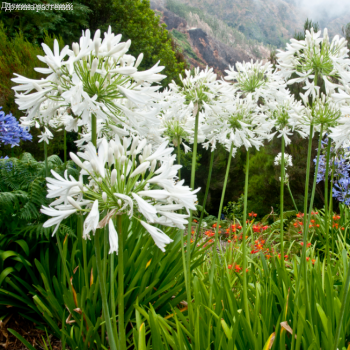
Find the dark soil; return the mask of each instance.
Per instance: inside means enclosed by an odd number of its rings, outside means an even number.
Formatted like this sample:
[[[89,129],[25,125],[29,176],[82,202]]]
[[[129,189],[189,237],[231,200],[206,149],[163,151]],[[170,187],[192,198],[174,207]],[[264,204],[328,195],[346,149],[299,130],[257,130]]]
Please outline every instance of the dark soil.
[[[37,329],[35,324],[27,320],[21,316],[17,314],[11,314],[4,319],[5,320],[0,321],[0,349],[13,350],[25,350],[29,349],[20,342],[15,336],[8,332],[8,328],[12,329],[18,333],[26,340],[36,349],[44,349],[46,348],[54,350],[60,350],[62,349],[60,341],[51,335],[47,336],[45,332]],[[43,338],[47,345],[45,347]]]

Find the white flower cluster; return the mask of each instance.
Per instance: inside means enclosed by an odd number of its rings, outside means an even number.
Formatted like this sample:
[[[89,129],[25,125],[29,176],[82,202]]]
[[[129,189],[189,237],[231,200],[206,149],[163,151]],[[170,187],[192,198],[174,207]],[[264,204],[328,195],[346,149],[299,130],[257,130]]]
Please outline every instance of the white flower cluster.
[[[57,126],[62,123],[67,131],[77,131],[79,126],[89,127],[91,123],[91,116],[94,115],[106,125],[114,125],[114,130],[125,127],[134,132],[142,133],[142,127],[147,126],[147,130],[160,122],[156,117],[159,111],[153,103],[159,95],[155,93],[159,87],[150,84],[161,81],[165,76],[158,73],[165,68],[157,64],[149,70],[143,71],[137,71],[143,57],[141,53],[137,59],[127,53],[132,41],[121,42],[121,35],[113,35],[110,26],[108,32],[104,33],[104,39],[100,39],[100,30],[96,31],[93,39],[90,38],[90,31],[86,30],[78,43],[72,43],[72,51],[66,45],[60,52],[57,40],[54,41],[53,53],[46,44],[42,44],[46,56],[37,56],[41,61],[47,64],[48,68],[34,68],[38,72],[48,75],[45,79],[35,80],[18,75],[12,80],[20,85],[13,87],[16,93],[15,98],[20,110],[27,110],[27,115],[21,119],[24,126],[43,125]]]
[[[158,247],[163,251],[166,244],[172,241],[162,230],[153,225],[157,224],[184,229],[189,214],[180,214],[176,212],[185,209],[187,213],[191,210],[195,210],[196,194],[199,190],[192,191],[188,186],[184,186],[184,181],[175,181],[177,172],[181,165],[173,165],[175,157],[171,155],[173,148],[167,147],[167,141],[153,151],[151,145],[144,139],[140,141],[137,136],[133,139],[124,137],[123,142],[117,137],[109,142],[103,139],[96,155],[96,148],[89,142],[84,153],[70,154],[72,159],[81,169],[79,181],[75,180],[72,176],[68,177],[66,172],[64,178],[52,171],[54,178],[47,178],[48,184],[48,198],[56,198],[49,207],[43,207],[42,213],[52,217],[45,223],[44,227],[56,226],[54,234],[62,221],[72,214],[80,212],[85,214],[83,237],[89,239],[90,232],[102,227],[109,223],[111,252],[118,250],[118,241],[112,219],[116,215],[126,214],[131,218],[138,220],[151,235]],[[100,215],[102,211],[108,212],[100,222]],[[84,184],[83,175],[88,175],[88,184]],[[85,159],[83,163],[79,158]]]
[[[287,167],[291,167],[293,166],[292,161],[292,156],[286,153],[284,153],[284,166],[287,171]],[[276,166],[280,166],[281,164],[282,158],[282,154],[281,152],[275,157],[274,162],[274,163]]]

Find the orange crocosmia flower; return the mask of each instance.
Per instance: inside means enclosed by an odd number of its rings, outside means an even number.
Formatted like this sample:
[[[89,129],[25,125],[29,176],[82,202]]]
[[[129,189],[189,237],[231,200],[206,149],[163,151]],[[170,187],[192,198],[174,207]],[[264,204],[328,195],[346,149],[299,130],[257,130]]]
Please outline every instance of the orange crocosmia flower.
[[[271,255],[267,254],[266,257],[268,259],[272,258],[271,257]]]
[[[284,258],[287,259],[288,259],[288,255],[284,255]]]
[[[231,243],[231,240],[228,240],[228,243]]]
[[[311,245],[310,241],[308,244],[307,242],[307,247],[310,247]]]
[[[236,263],[235,268],[236,272],[238,272],[243,269],[238,265]]]
[[[232,265],[228,265],[228,269],[232,269]]]
[[[193,221],[193,222],[197,223],[198,222],[195,218]]]
[[[300,245],[303,246],[305,244],[302,242],[300,242]]]
[[[318,228],[321,226],[318,224],[315,226]]]
[[[208,242],[210,242],[210,243],[214,241],[211,239],[210,238]]]
[[[341,227],[341,230],[345,230],[345,228],[343,227]]]
[[[306,261],[309,261],[311,259],[308,257],[306,257]]]
[[[313,219],[309,221],[311,221],[311,223],[315,223],[315,220]]]
[[[314,259],[312,259],[312,262],[313,266],[316,260]]]

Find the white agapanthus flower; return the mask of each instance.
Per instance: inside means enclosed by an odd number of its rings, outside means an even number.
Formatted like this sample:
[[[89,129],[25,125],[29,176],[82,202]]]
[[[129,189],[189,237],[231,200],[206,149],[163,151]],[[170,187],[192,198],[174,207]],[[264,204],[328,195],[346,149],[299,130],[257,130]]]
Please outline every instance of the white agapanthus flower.
[[[323,81],[324,82],[327,95],[331,94],[340,86],[332,81],[332,77],[338,79],[345,85],[350,82],[350,73],[349,69],[350,61],[348,57],[347,40],[336,35],[330,44],[327,29],[324,30],[323,37],[321,37],[321,31],[315,33],[312,27],[310,31],[306,30],[305,40],[290,39],[290,44],[287,44],[286,51],[278,50],[277,58],[279,74],[285,79],[288,80],[287,84],[300,83],[306,83],[305,88],[307,95],[317,96],[319,91],[318,85]],[[290,79],[294,72],[298,77]],[[317,84],[315,84],[315,76],[317,73]]]
[[[181,165],[173,165],[175,157],[171,155],[173,148],[169,148],[166,141],[153,152],[151,145],[145,139],[141,140],[137,137],[133,139],[125,137],[122,142],[117,137],[109,142],[105,139],[102,140],[97,153],[95,148],[90,142],[85,148],[85,152],[70,153],[72,160],[81,168],[79,180],[75,180],[72,176],[68,177],[67,172],[63,178],[52,170],[53,178],[47,178],[48,184],[48,198],[56,198],[49,207],[42,207],[41,212],[52,217],[45,223],[44,227],[56,226],[54,234],[61,222],[70,215],[77,212],[88,214],[85,219],[83,227],[83,238],[89,238],[91,232],[106,225],[115,216],[124,214],[139,221],[150,234],[159,248],[163,251],[166,244],[172,241],[156,224],[184,229],[187,222],[188,214],[180,214],[177,212],[184,209],[187,213],[191,210],[195,210],[196,194],[199,190],[192,191],[189,187],[183,185],[184,181],[176,182],[177,172]],[[115,227],[110,227],[110,252],[118,250]],[[84,175],[88,175],[88,184],[84,184],[82,180]],[[102,212],[108,213],[102,218]]]
[[[299,122],[300,119],[305,113],[306,108],[302,105],[300,101],[296,101],[293,96],[289,95],[282,103],[270,100],[264,105],[257,107],[258,111],[266,116],[266,120],[270,127],[273,132],[272,136],[277,135],[278,138],[284,137],[285,145],[289,145],[291,142],[290,136],[292,136],[294,131],[298,132],[300,136],[305,137],[309,134],[309,127]]]
[[[226,104],[226,108],[224,112],[219,115],[214,115],[210,118],[208,118],[208,127],[211,127],[212,131],[211,135],[208,138],[210,143],[215,138],[218,142],[223,144],[229,151],[233,143],[234,149],[244,146],[247,150],[253,146],[257,149],[263,145],[263,140],[269,136],[270,125],[267,123],[266,118],[263,114],[258,114],[256,110],[257,105],[250,94],[248,97],[243,99],[238,97],[235,98],[231,104]]]
[[[304,101],[304,103],[307,107],[303,111],[303,113],[293,115],[293,124],[296,126],[304,125],[304,127],[308,127],[312,124],[314,126],[314,130],[320,131],[320,127],[323,126],[323,132],[327,132],[331,128],[335,127],[338,123],[341,116],[340,104],[336,102],[330,97],[322,93],[316,97],[311,106],[309,106],[308,100],[301,95]]]
[[[53,138],[53,135],[49,129],[45,126],[45,131],[44,131],[38,136],[39,138],[39,142],[38,140],[39,144],[41,142],[47,142],[45,143],[49,144],[49,140]]]
[[[79,43],[72,43],[72,51],[66,45],[60,53],[57,40],[54,41],[54,49],[53,53],[46,44],[42,44],[46,56],[38,58],[47,64],[49,68],[36,68],[35,70],[48,75],[45,79],[37,80],[29,79],[18,75],[12,80],[19,85],[13,87],[19,109],[28,112],[23,122],[27,124],[36,119],[42,121],[45,125],[54,116],[56,111],[60,109],[69,110],[69,115],[79,121],[73,122],[70,117],[64,118],[63,122],[67,131],[77,130],[78,126],[90,124],[92,115],[105,121],[112,119],[117,126],[130,128],[137,131],[140,121],[150,126],[159,123],[156,117],[158,110],[153,106],[158,97],[158,86],[151,86],[151,84],[162,80],[165,76],[158,73],[165,68],[157,64],[149,70],[143,71],[137,71],[143,57],[141,53],[137,59],[127,54],[131,41],[121,42],[121,35],[116,35],[111,32],[110,26],[108,32],[104,33],[104,39],[100,39],[100,30],[96,31],[93,39],[90,38],[90,31],[86,30],[80,39]]]
[[[187,131],[187,140],[190,144],[194,142],[196,116],[198,119],[198,124],[197,143],[203,143],[207,137],[207,133],[211,131],[207,127],[207,117],[219,114],[222,112],[222,105],[219,101],[219,98],[223,91],[227,90],[227,85],[222,81],[217,80],[217,75],[213,73],[213,69],[206,67],[205,71],[197,68],[192,73],[188,70],[185,71],[186,75],[184,78],[180,77],[183,86],[176,85],[175,83],[169,84],[170,89],[169,94],[174,95],[168,100],[172,102],[169,106],[173,112],[170,111],[174,116],[182,114],[183,116],[181,121]],[[172,101],[177,98],[182,104],[182,109],[186,112],[183,114],[179,111],[176,111],[171,105],[178,105]]]
[[[292,160],[292,156],[287,153],[284,153],[284,166],[286,171],[288,167],[292,167],[293,165]],[[275,157],[274,161],[274,165],[279,166],[281,165],[282,158],[282,154],[281,152]]]
[[[234,89],[234,93],[242,97],[246,97],[250,96],[253,100],[257,101],[261,99],[264,101],[274,100],[283,101],[288,94],[285,83],[281,76],[273,72],[273,66],[270,62],[265,63],[258,61],[254,62],[250,62],[236,63],[236,70],[230,66],[229,70],[225,70],[226,73],[225,80],[229,81],[233,81],[232,85]]]

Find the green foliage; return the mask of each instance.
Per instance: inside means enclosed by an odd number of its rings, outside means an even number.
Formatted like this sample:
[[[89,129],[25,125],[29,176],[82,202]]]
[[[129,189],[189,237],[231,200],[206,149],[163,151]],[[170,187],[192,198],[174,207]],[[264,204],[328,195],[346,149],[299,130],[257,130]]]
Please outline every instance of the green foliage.
[[[1,232],[5,235],[14,234],[20,232],[24,235],[36,235],[37,238],[44,234],[48,237],[53,228],[43,228],[42,225],[46,218],[40,211],[41,205],[47,205],[51,202],[45,197],[47,192],[45,176],[45,166],[43,162],[37,162],[32,155],[28,153],[24,153],[19,159],[15,158],[5,159],[0,160],[0,224],[2,228]],[[65,166],[57,155],[48,157],[48,167],[63,175]],[[77,170],[73,162],[69,162],[67,168],[68,174],[75,175]]]
[[[15,37],[20,31],[29,42],[38,44],[44,41],[46,31],[57,36],[61,36],[66,43],[71,43],[81,36],[81,30],[87,27],[88,16],[93,12],[87,6],[82,5],[80,1],[72,1],[73,10],[26,10],[0,11],[0,20],[4,23],[6,30],[6,34],[11,38]],[[23,4],[40,5],[44,3],[41,0],[12,0],[11,4]],[[60,0],[48,0],[44,2],[48,5],[62,4]]]
[[[200,59],[193,50],[189,42],[188,41],[187,37],[185,34],[178,31],[174,29],[170,32],[171,34],[174,38],[177,44],[179,45],[180,49],[190,57],[200,62],[201,61]]]
[[[22,32],[13,33],[12,37],[8,36],[6,29],[0,21],[0,106],[2,106],[4,111],[10,112],[17,117],[22,116],[24,112],[18,111],[17,106],[14,101],[14,93],[11,88],[15,85],[10,79],[14,78],[13,72],[32,79],[40,79],[43,75],[33,70],[36,67],[44,67],[44,63],[38,60],[36,56],[39,55],[43,55],[43,51],[40,47],[29,42],[25,37]],[[5,12],[2,10],[1,14]]]
[[[242,222],[243,216],[244,197],[243,193],[236,202],[234,201],[229,201],[225,207],[224,205],[223,211],[228,219],[234,221],[237,219],[238,221]]]
[[[294,38],[297,40],[304,40],[305,38],[306,30],[310,31],[312,27],[316,33],[320,30],[318,22],[314,22],[310,19],[307,18],[304,24],[304,31],[300,32],[296,32],[295,30]]]

